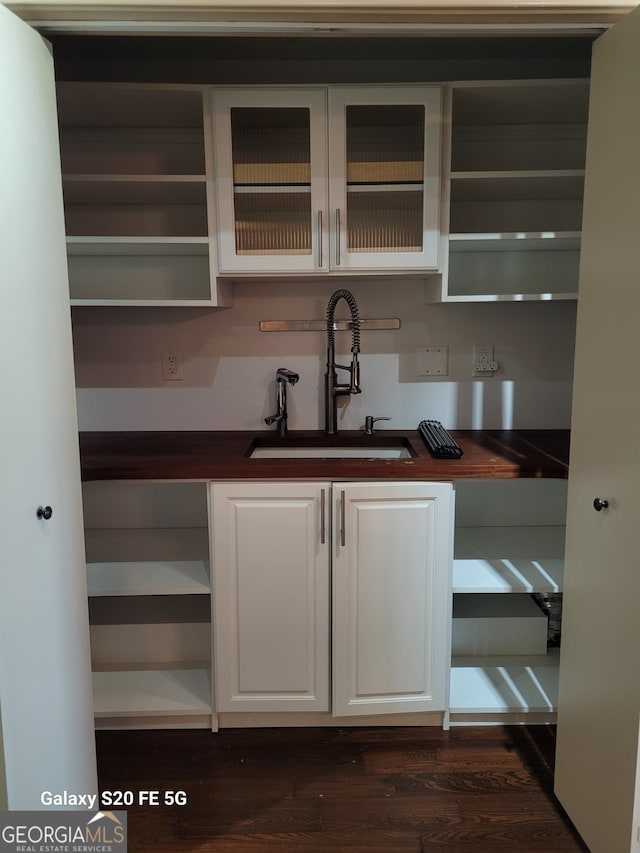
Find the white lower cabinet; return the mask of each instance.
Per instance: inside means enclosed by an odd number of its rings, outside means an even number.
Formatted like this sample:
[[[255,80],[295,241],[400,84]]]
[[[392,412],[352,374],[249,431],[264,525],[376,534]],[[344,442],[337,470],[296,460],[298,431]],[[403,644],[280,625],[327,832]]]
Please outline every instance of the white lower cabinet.
[[[334,716],[440,711],[446,708],[449,643],[453,495],[450,483],[368,482],[267,482],[216,483],[212,485],[212,533],[216,706],[218,711],[333,711]]]
[[[214,641],[217,710],[308,710],[325,711],[329,709],[329,527],[327,502],[330,487],[328,483],[248,483],[213,484],[212,542],[214,594]]]

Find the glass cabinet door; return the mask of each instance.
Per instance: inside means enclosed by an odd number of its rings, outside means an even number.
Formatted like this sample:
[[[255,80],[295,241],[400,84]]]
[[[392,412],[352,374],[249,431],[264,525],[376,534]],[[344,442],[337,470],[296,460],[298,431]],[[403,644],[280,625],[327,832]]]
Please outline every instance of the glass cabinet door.
[[[327,208],[326,155],[326,94],[324,90],[262,90],[258,91],[218,90],[214,96],[216,147],[216,193],[218,200],[218,245],[220,270],[267,271],[313,271],[326,269]]]
[[[437,268],[439,235],[440,113],[441,92],[438,87],[404,87],[361,89],[336,87],[330,91],[330,173],[331,233],[335,243],[330,260],[332,268],[357,269],[396,268]]]

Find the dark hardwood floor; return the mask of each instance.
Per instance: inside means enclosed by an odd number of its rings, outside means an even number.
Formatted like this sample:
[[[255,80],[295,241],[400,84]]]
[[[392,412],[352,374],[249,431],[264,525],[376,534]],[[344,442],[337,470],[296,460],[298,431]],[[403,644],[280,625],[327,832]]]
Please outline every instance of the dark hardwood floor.
[[[317,728],[205,731],[97,732],[100,790],[130,790],[137,800],[140,790],[185,791],[188,801],[185,806],[128,806],[129,853],[324,853],[331,851],[350,853],[395,853],[453,851],[509,851],[513,853],[536,853],[586,850],[552,793],[554,727],[456,727],[447,733],[437,728]]]

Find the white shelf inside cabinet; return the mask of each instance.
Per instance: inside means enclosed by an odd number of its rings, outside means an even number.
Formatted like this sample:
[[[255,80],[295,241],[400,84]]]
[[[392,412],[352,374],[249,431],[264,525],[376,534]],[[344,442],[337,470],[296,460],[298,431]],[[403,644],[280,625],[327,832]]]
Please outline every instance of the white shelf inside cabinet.
[[[449,235],[450,249],[451,253],[482,252],[523,252],[538,251],[542,252],[563,251],[580,251],[580,232],[576,231],[560,232],[548,231],[550,232],[470,233],[454,233]]]
[[[456,529],[453,569],[453,593],[556,593],[562,591],[564,563],[565,526],[483,526],[479,527],[461,527]]]
[[[85,531],[87,558],[87,579],[89,596],[178,595],[206,594],[211,592],[208,553],[208,532],[206,528],[182,528],[150,529],[127,528],[123,529],[90,529]]]
[[[450,691],[450,712],[469,714],[553,712],[557,709],[559,662],[558,650],[550,650],[547,655],[533,656],[454,657],[452,661]]]
[[[181,237],[78,236],[67,238],[67,249],[71,305],[111,305],[115,304],[140,305],[202,305],[212,303],[212,287],[210,271],[210,250],[208,237]]]
[[[210,592],[207,561],[156,561],[154,562],[103,562],[87,564],[87,578],[89,596],[185,595],[194,594],[205,594]]]
[[[124,204],[156,204],[160,203],[189,204],[205,203],[206,176],[202,174],[194,175],[108,174],[68,175],[63,176],[65,204],[102,205],[119,203]]]
[[[584,182],[584,170],[523,170],[501,171],[451,172],[451,200],[477,201],[526,199],[531,200],[539,199],[544,200],[582,198]]]
[[[163,670],[148,670],[102,671],[93,673],[94,714],[96,718],[109,717],[189,715],[211,714],[211,687],[208,672],[204,669],[167,669]]]
[[[580,232],[552,232],[490,233],[486,234],[458,233],[449,236],[448,301],[490,301],[571,300],[577,298],[580,249]]]

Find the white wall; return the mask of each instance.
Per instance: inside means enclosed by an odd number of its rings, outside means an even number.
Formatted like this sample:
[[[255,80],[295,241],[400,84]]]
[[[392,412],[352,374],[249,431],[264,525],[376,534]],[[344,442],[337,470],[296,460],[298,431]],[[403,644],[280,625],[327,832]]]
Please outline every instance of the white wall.
[[[260,333],[259,320],[324,319],[328,298],[334,290],[345,285],[355,294],[362,318],[401,318],[399,331],[362,332],[361,396],[349,398],[339,414],[341,429],[359,429],[366,414],[391,416],[394,420],[379,426],[400,429],[414,428],[423,417],[437,418],[450,428],[569,428],[575,320],[575,303],[544,303],[426,305],[424,282],[388,279],[384,281],[317,282],[236,282],[234,308],[218,312],[190,309],[134,308],[74,309],[74,332],[79,420],[81,430],[172,429],[252,430],[267,429],[262,419],[274,410],[275,370],[284,365],[300,373],[300,382],[289,390],[289,429],[319,429],[324,425],[322,395],[326,350],[325,335],[320,332]],[[444,380],[418,376],[418,347],[430,345],[449,346],[449,375]],[[500,370],[492,379],[471,378],[472,345],[493,343]],[[173,347],[183,351],[183,382],[162,381],[160,350]],[[336,346],[346,362],[350,345],[350,332],[337,332]],[[348,316],[344,300],[337,306],[336,317]]]

